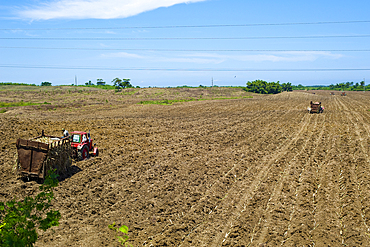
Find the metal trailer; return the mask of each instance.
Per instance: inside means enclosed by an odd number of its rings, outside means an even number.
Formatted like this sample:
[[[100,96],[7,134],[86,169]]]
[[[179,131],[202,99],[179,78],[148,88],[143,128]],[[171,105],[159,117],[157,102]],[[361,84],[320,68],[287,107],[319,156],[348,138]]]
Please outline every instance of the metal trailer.
[[[28,140],[18,139],[16,143],[18,157],[17,160],[17,169],[20,175],[24,178],[28,178],[45,179],[48,171],[52,169],[56,169],[56,173],[60,175],[66,173],[72,164],[72,149],[69,137],[63,138],[52,136],[44,135],[44,131],[42,131],[42,135]]]

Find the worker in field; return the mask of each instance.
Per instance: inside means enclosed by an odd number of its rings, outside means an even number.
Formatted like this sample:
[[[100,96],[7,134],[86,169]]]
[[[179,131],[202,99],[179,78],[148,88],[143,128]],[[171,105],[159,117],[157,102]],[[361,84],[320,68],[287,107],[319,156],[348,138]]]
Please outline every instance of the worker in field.
[[[323,113],[324,109],[324,107],[322,106],[320,106],[320,112]]]
[[[66,129],[62,128],[63,134],[62,138],[68,137],[69,135],[69,133]]]

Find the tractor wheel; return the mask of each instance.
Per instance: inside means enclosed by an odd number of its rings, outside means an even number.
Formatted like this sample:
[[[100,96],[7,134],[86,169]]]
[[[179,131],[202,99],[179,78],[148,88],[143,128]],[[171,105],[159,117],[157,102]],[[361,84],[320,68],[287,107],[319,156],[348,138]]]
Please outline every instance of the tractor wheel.
[[[85,159],[89,158],[89,153],[88,148],[89,147],[85,146],[79,151],[78,152],[78,160],[85,160]]]

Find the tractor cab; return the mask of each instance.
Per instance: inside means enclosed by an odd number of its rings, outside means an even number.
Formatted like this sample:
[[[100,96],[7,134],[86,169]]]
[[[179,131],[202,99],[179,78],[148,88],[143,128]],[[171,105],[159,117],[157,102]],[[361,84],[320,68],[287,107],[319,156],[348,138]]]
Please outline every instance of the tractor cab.
[[[93,155],[96,156],[98,155],[98,149],[93,145],[93,141],[90,137],[90,133],[89,133],[82,131],[74,131],[70,133],[71,144],[73,151],[73,156],[79,160],[83,160],[87,158],[89,158],[89,151],[93,151]]]
[[[71,137],[72,144],[71,145],[76,148],[81,145],[85,145],[84,144],[88,145],[89,149],[91,149],[92,143],[92,141],[87,132],[79,131],[75,131],[70,133]]]

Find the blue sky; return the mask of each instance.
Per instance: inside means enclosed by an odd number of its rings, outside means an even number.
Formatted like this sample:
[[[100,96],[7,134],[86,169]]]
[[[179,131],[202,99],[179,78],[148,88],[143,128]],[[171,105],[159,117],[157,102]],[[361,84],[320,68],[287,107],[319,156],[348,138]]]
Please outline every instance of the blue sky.
[[[266,0],[257,1],[237,0],[79,0],[26,0],[10,1],[0,0],[0,82],[34,83],[38,85],[45,80],[55,85],[72,85],[77,75],[78,84],[83,84],[90,80],[95,84],[97,79],[102,79],[110,85],[113,78],[130,78],[133,85],[144,87],[153,86],[162,87],[187,85],[192,86],[211,85],[212,77],[215,85],[224,86],[245,86],[245,82],[260,79],[270,81],[290,82],[295,85],[329,85],[348,81],[359,82],[365,78],[367,85],[370,80],[370,18],[369,13],[370,1],[318,0],[304,1],[282,0],[278,1]]]

